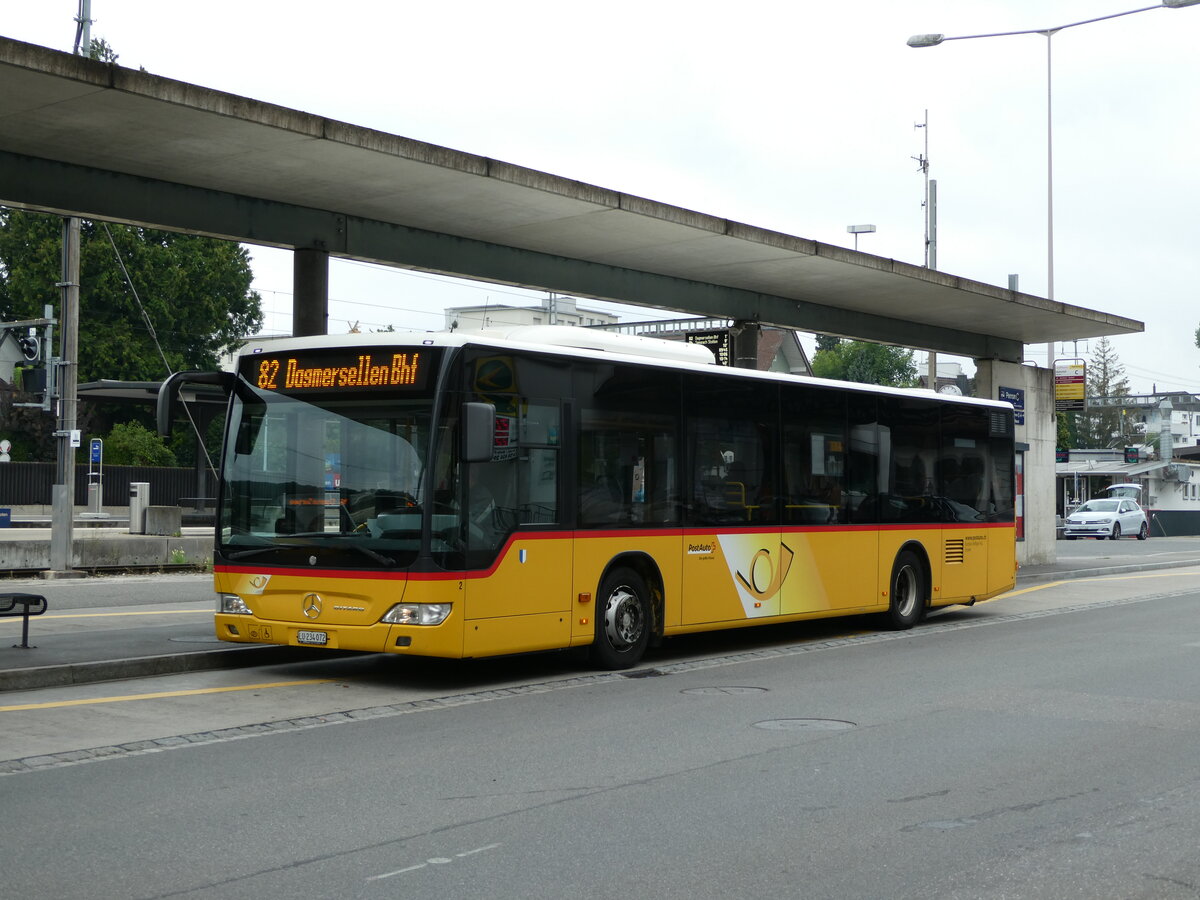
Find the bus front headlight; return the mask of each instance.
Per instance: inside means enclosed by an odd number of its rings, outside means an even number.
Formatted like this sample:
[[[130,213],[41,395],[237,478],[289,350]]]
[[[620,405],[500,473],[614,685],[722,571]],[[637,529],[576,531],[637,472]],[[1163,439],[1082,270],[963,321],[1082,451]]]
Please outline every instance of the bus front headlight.
[[[253,611],[249,608],[241,597],[235,594],[223,593],[218,593],[217,598],[217,613],[230,614],[253,615]]]
[[[413,604],[396,604],[382,617],[381,622],[389,624],[424,625],[440,625],[450,614],[452,603],[415,603]]]

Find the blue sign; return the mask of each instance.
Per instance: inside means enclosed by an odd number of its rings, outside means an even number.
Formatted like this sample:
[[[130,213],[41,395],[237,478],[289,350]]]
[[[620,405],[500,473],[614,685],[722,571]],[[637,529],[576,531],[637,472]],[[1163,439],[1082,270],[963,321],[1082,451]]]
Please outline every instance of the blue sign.
[[[102,453],[103,441],[100,439],[96,438],[90,440],[90,461],[93,463],[100,463],[102,460]]]
[[[1024,389],[1019,389],[1002,386],[998,386],[998,399],[1002,401],[1006,401],[1012,404],[1014,408],[1014,422],[1018,425],[1024,425],[1025,393]]]

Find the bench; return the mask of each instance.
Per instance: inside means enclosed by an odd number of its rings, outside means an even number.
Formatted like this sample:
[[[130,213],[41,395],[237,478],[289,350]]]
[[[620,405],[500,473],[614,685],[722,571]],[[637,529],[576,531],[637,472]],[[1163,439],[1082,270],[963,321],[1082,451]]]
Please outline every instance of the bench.
[[[41,595],[22,593],[5,593],[0,595],[0,617],[14,617],[23,616],[22,639],[21,644],[13,645],[15,648],[32,649],[28,643],[28,632],[29,616],[34,615],[40,615],[46,612],[48,605],[45,597]]]

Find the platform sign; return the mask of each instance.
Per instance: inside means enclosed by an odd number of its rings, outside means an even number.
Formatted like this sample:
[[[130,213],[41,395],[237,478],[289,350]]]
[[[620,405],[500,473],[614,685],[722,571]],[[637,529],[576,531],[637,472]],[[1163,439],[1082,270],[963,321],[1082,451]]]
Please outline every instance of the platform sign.
[[[103,443],[102,439],[94,438],[90,442],[90,462],[97,464],[102,462],[103,448]]]
[[[685,342],[707,347],[714,354],[717,364],[723,366],[730,366],[732,362],[732,336],[728,329],[713,331],[694,331],[685,333]]]
[[[1012,404],[1014,408],[1014,423],[1017,425],[1024,425],[1025,399],[1025,393],[1024,389],[1020,389],[1002,386],[998,386],[998,399]]]
[[[1055,411],[1083,411],[1086,407],[1086,368],[1083,360],[1061,360],[1055,362]]]

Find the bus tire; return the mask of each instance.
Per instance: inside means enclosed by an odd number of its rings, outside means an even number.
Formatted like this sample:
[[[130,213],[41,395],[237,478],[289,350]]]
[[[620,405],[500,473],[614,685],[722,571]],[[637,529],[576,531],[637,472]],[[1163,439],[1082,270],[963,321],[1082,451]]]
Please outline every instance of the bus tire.
[[[894,630],[903,630],[911,628],[923,618],[926,608],[926,589],[924,569],[918,556],[907,549],[897,555],[892,571],[889,594],[889,607],[886,617],[888,623]]]
[[[599,667],[611,670],[625,669],[637,664],[641,660],[649,641],[651,629],[650,594],[644,579],[633,569],[621,567],[611,570],[603,580],[597,598],[595,613],[595,639],[591,649],[591,661]]]

